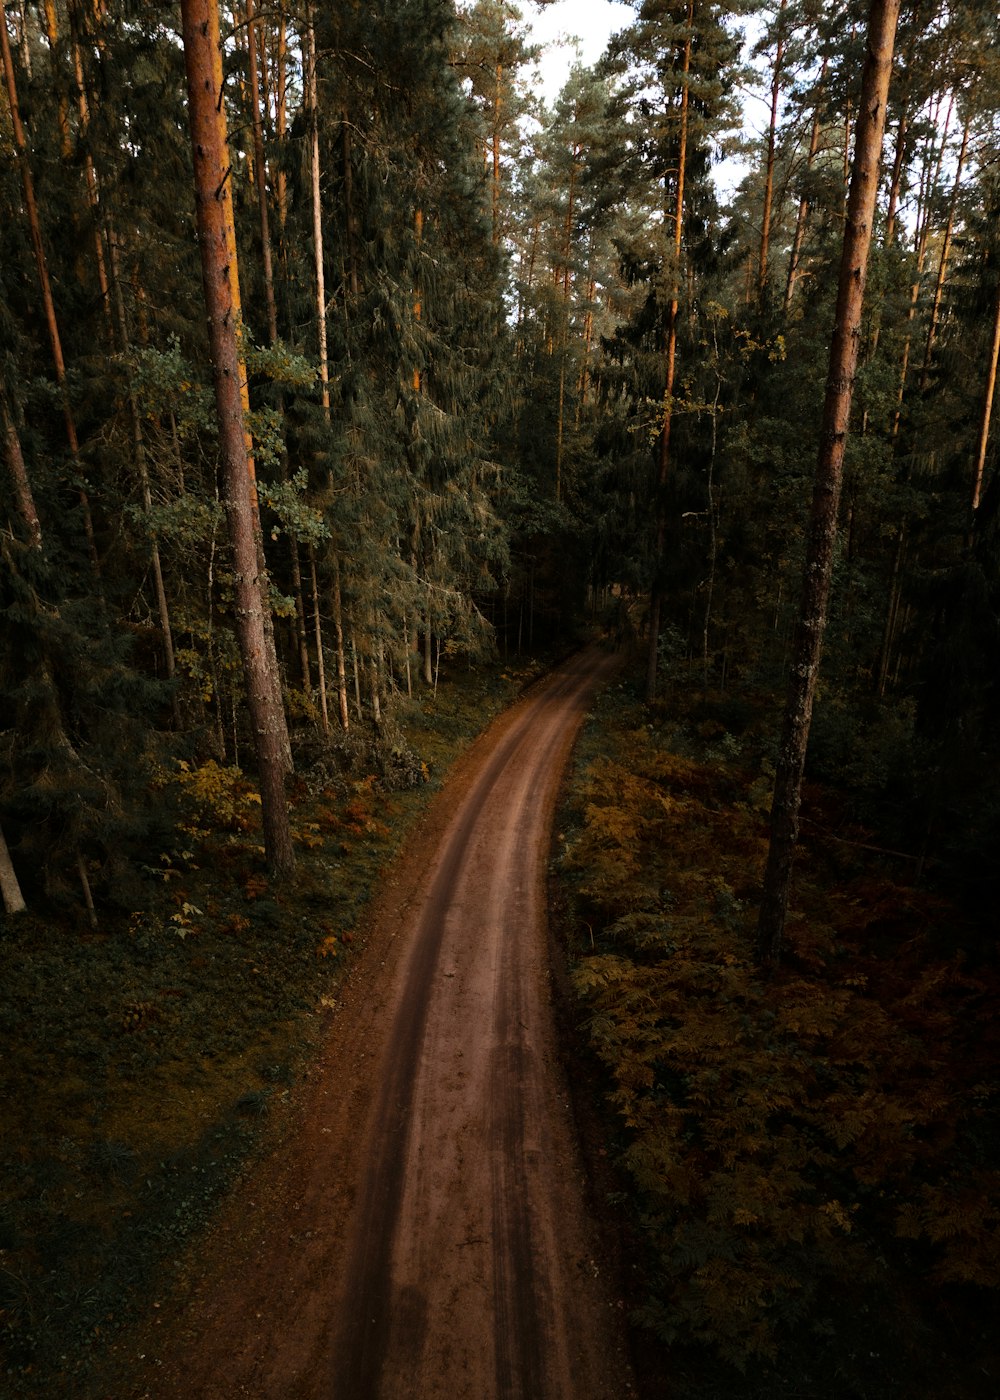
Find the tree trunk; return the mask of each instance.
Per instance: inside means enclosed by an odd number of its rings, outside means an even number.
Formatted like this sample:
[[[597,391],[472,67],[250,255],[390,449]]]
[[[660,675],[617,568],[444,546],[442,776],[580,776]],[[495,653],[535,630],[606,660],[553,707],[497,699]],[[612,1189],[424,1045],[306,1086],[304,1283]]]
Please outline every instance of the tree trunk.
[[[32,548],[41,550],[42,542],[41,526],[24,460],[19,436],[4,395],[0,389],[0,425],[3,429],[4,451],[11,477],[15,500]]]
[[[100,202],[98,179],[90,151],[85,142],[89,126],[89,109],[79,40],[78,25],[75,18],[75,7],[71,4],[69,9],[72,49],[81,135],[84,139],[84,166],[88,205],[92,214],[95,256],[102,306],[109,343],[113,341],[113,328],[109,296],[109,285],[101,231]]]
[[[63,88],[58,62],[58,25],[54,0],[43,0],[42,12],[52,68],[54,90],[58,92],[58,122],[60,137],[60,147],[63,160],[69,161],[73,155],[68,113],[69,107],[67,95]]]
[[[342,142],[345,219],[347,238],[348,270],[348,285],[352,303],[356,303],[359,293],[358,261],[357,256],[358,222],[354,203],[353,180],[353,166],[351,128],[346,111],[342,118]]]
[[[503,75],[503,65],[498,61],[495,68],[495,87],[493,121],[490,152],[492,163],[491,198],[492,226],[492,243],[497,246],[500,241],[501,150],[501,119],[502,99],[501,90]]]
[[[273,346],[278,337],[268,205],[267,182],[260,101],[260,87],[257,58],[254,5],[253,0],[246,0],[248,35],[250,102],[253,143],[255,158],[255,175],[258,203],[261,239],[263,273],[269,340]]]
[[[879,165],[900,0],[872,0],[868,23],[866,54],[838,289],[838,295],[807,549],[801,610],[771,812],[771,835],[757,933],[757,956],[766,966],[777,958],[784,929],[794,852],[798,836],[802,780],[829,598],[846,441],[859,346],[867,266],[877,194]]]
[[[328,737],[330,731],[326,684],[326,677],[319,592],[314,548],[309,545],[309,556],[317,665],[318,687],[320,703],[321,725],[324,735]]]
[[[0,828],[0,895],[6,915],[10,917],[25,912],[27,907],[24,900],[2,828]]]
[[[224,499],[234,564],[235,621],[257,754],[263,817],[265,851],[269,869],[280,878],[292,874],[295,864],[284,785],[288,739],[272,636],[266,626],[267,578],[263,570],[259,520],[249,462],[243,398],[243,374],[237,338],[238,295],[235,291],[234,239],[226,228],[231,223],[228,150],[224,137],[224,109],[220,83],[221,55],[217,0],[182,0],[182,25],[195,179],[195,202],[218,420]]]
[[[979,507],[982,490],[982,485],[989,439],[993,403],[997,381],[998,363],[1000,359],[1000,284],[998,284],[991,351],[978,439],[971,505],[973,517]]]
[[[970,112],[965,121],[960,151],[958,156],[937,272],[920,382],[920,392],[925,392],[929,382],[930,368],[939,321],[941,304],[951,249],[959,191],[967,153],[972,119]]]
[[[418,256],[421,248],[423,233],[423,211],[421,207],[416,207],[414,214],[414,235]],[[413,314],[415,323],[419,325],[422,318],[422,296],[419,281],[419,270],[418,272],[418,282],[413,292]],[[414,393],[420,394],[421,390],[421,373],[419,364],[415,364],[412,373],[412,386]]]
[[[805,236],[810,208],[810,200],[804,195],[800,198],[796,220],[796,224],[789,261],[784,300],[784,311],[787,316],[790,307],[799,273],[801,254]],[[811,130],[810,141],[806,165],[807,176],[811,171],[819,148],[820,132],[819,100],[817,99]],[[820,96],[826,69],[826,59],[824,61],[820,76]]]
[[[758,293],[763,296],[768,280],[768,260],[774,188],[774,173],[776,158],[776,136],[780,101],[782,66],[784,55],[784,36],[782,22],[788,0],[781,0],[778,15],[778,33],[771,89],[771,108],[769,122],[760,248],[759,255]]]
[[[88,917],[88,921],[92,929],[97,929],[99,925],[85,858],[79,848],[76,853],[76,864]]]
[[[319,144],[317,80],[316,69],[316,41],[310,5],[307,15],[306,32],[303,43],[303,65],[305,74],[306,100],[309,118],[311,197],[318,347],[322,407],[329,414],[330,400],[322,219],[320,149]]]
[[[344,733],[349,731],[348,687],[347,683],[341,588],[339,554],[335,549],[332,553],[333,575],[333,608],[338,682],[338,695],[340,723]]]
[[[669,314],[663,406],[664,417],[659,439],[656,499],[656,531],[653,567],[654,573],[650,596],[649,629],[646,682],[646,699],[652,701],[656,692],[658,660],[658,643],[661,615],[661,572],[666,534],[666,510],[664,494],[669,472],[669,455],[676,362],[677,320],[679,305],[679,286],[685,192],[689,98],[688,80],[692,49],[693,0],[689,0],[687,16],[687,34],[684,46],[677,179],[673,220],[674,272],[674,289]]]
[[[288,66],[287,43],[287,27],[284,0],[279,0],[279,13],[277,37],[277,50],[275,62],[275,135],[279,153],[275,183],[276,200],[279,224],[279,241],[283,244],[287,215],[287,177],[282,158],[287,129],[287,72]]]

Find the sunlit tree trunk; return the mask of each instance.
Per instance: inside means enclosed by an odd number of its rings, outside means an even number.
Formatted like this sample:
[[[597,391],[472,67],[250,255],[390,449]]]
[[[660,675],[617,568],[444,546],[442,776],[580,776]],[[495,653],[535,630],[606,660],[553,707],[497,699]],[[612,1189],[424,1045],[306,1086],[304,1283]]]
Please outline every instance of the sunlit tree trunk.
[[[30,83],[33,77],[33,73],[26,12],[24,0],[17,0],[15,14],[17,41],[24,70]]]
[[[861,332],[861,322],[893,52],[901,0],[872,0],[868,24],[866,53],[838,289],[838,295],[807,548],[801,609],[771,811],[771,835],[757,931],[757,956],[764,965],[777,958],[784,930],[794,852],[798,837],[801,788],[828,605],[844,459]]]
[[[1000,285],[998,285],[996,310],[995,310],[991,351],[978,438],[973,484],[971,507],[973,514],[978,510],[981,498],[983,477],[989,441],[993,402],[997,383],[998,363],[1000,359]]]
[[[225,140],[218,10],[215,0],[182,0],[182,25],[195,179],[195,202],[219,430],[224,499],[234,564],[235,621],[258,760],[267,864],[276,876],[290,876],[295,864],[284,786],[288,740],[272,636],[265,624],[267,577],[263,570],[259,520],[248,454],[243,395],[243,374],[238,341],[238,294],[235,289],[234,238],[226,226],[231,220],[230,164]]]
[[[319,368],[322,406],[328,415],[330,406],[329,377],[322,213],[315,32],[310,8],[303,43],[303,61],[309,124],[310,177],[317,332],[319,348]]]
[[[57,15],[54,0],[43,0],[41,9],[52,68],[54,89],[58,94],[58,123],[60,138],[60,148],[63,159],[68,161],[72,155],[72,141],[69,119],[69,103],[63,84],[58,62],[58,51],[59,39]]]

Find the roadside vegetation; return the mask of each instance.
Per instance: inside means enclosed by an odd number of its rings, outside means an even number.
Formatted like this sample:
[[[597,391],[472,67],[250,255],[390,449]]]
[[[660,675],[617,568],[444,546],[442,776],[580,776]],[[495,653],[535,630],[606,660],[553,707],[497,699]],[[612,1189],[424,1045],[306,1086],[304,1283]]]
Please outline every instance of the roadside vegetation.
[[[610,1194],[624,1216],[639,1362],[686,1400],[794,1396],[923,1400],[996,1396],[1000,1366],[993,1319],[1000,1273],[996,1000],[999,983],[988,930],[916,872],[916,865],[858,817],[858,793],[813,781],[806,788],[803,830],[783,961],[766,975],[753,959],[754,935],[773,774],[773,722],[747,698],[675,684],[653,705],[641,702],[637,675],[608,690],[586,730],[560,821],[556,873],[585,1049],[606,1099],[606,1128],[618,1175]]]
[[[159,828],[130,884],[130,903],[101,909],[96,931],[79,905],[0,920],[5,993],[1,1009],[0,1101],[4,1104],[0,1176],[0,1382],[2,1394],[82,1394],[90,1358],[169,1283],[172,1264],[270,1130],[277,1131],[318,1041],[345,969],[364,940],[365,909],[390,859],[458,753],[539,669],[536,663],[468,668],[443,669],[437,690],[396,704],[392,725],[325,744],[313,739],[299,755],[289,801],[299,869],[294,883],[273,884],[264,867],[258,795],[247,775],[233,765],[173,763],[153,777]]]

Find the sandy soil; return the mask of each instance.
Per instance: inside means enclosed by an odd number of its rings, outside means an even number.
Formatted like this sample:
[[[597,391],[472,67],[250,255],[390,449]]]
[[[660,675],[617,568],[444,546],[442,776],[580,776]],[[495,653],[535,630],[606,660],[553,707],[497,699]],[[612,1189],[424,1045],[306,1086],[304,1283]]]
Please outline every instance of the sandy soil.
[[[331,1019],[329,1037],[295,1133],[232,1197],[190,1276],[135,1360],[130,1394],[156,1400],[234,1400],[437,1400],[621,1400],[633,1393],[621,1308],[594,1233],[555,1036],[545,914],[545,871],[558,781],[591,696],[615,661],[594,648],[574,658],[498,721],[465,757],[388,877],[367,942]]]

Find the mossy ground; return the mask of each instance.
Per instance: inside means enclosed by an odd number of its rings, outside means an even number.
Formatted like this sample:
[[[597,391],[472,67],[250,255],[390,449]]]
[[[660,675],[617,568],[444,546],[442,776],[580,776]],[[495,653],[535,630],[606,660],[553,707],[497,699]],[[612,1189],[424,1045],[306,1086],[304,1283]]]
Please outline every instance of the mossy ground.
[[[390,740],[355,735],[349,749],[304,736],[290,795],[299,869],[293,882],[276,888],[266,876],[254,792],[242,775],[210,765],[167,775],[158,793],[169,838],[146,856],[131,908],[100,908],[99,927],[91,930],[82,907],[49,919],[30,913],[0,922],[3,992],[0,1001],[2,1137],[0,1148],[0,1389],[10,1395],[84,1394],[88,1362],[140,1307],[149,1307],[168,1267],[295,1093],[341,978],[363,935],[364,911],[381,874],[458,752],[541,668],[525,663],[472,670],[458,664],[436,687],[397,704]]]

